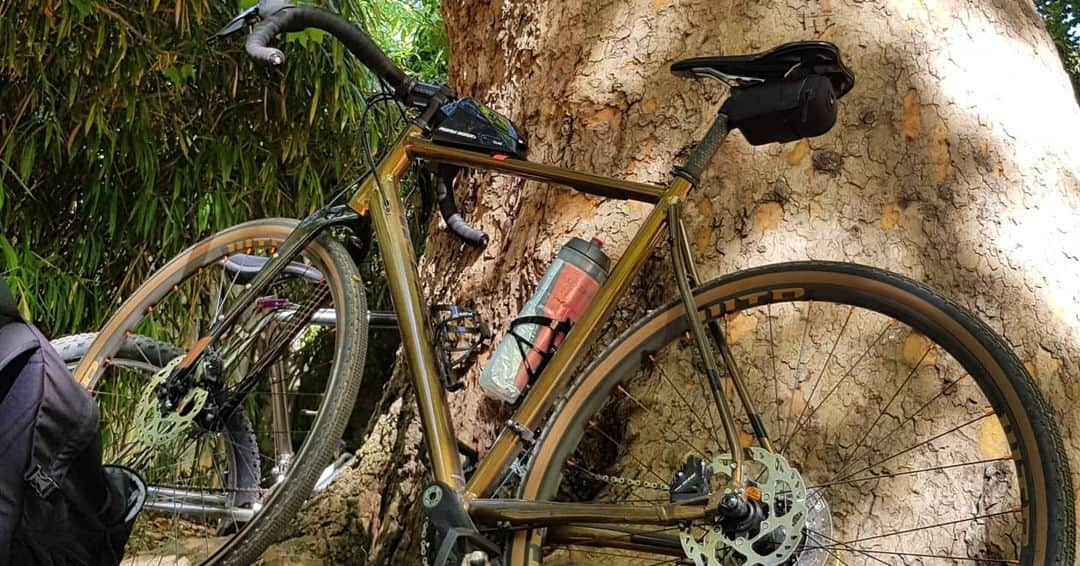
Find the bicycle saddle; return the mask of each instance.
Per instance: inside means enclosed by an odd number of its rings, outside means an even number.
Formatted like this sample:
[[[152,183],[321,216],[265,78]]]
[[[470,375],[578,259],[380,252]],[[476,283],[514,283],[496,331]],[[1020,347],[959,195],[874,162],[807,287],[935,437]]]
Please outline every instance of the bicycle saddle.
[[[840,98],[852,88],[854,81],[853,73],[843,64],[839,50],[835,44],[822,41],[801,41],[784,44],[767,51],[755,54],[728,56],[713,56],[689,58],[675,62],[670,68],[674,76],[693,77],[707,76],[734,81],[741,86],[771,81],[800,79],[813,74],[822,75],[828,78],[833,86],[836,98]]]

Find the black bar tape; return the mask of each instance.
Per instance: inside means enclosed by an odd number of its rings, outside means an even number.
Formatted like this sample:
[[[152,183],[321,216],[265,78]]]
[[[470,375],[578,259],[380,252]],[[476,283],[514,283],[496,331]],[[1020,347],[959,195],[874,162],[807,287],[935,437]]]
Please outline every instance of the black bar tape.
[[[440,170],[436,181],[435,193],[439,208],[449,231],[472,247],[485,248],[489,241],[487,234],[480,230],[474,228],[461,217],[457,208],[452,187],[456,173],[456,168]]]
[[[488,241],[488,237],[485,233],[470,226],[459,214],[455,213],[445,220],[450,231],[468,244],[474,247],[481,248],[486,247]]]
[[[282,31],[289,31],[282,29],[283,24],[282,11],[261,22],[248,36],[245,43],[245,48],[249,55],[258,61],[276,66],[283,64],[284,60],[284,54],[276,48],[267,47],[268,43]]]
[[[285,8],[275,13],[259,24],[248,37],[245,47],[249,54],[257,60],[277,66],[284,62],[284,55],[280,50],[266,46],[280,33],[301,31],[308,28],[316,28],[328,32],[336,38],[367,67],[375,74],[384,80],[402,97],[408,94],[408,81],[406,76],[381,50],[362,29],[340,15],[312,6],[294,6]]]

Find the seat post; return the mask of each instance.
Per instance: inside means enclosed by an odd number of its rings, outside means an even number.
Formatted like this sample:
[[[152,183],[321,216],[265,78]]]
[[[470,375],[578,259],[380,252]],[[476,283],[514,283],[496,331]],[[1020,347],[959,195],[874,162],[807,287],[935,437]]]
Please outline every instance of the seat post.
[[[717,116],[704,137],[695,147],[686,163],[673,169],[673,174],[684,178],[695,186],[699,183],[701,173],[711,160],[717,151],[729,132],[727,115],[721,112]]]

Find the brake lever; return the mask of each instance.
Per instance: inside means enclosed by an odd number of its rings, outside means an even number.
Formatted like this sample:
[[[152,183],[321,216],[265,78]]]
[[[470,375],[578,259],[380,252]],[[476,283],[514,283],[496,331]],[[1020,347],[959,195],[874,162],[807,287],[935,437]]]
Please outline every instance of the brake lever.
[[[207,40],[207,44],[211,45],[223,39],[240,31],[246,26],[254,22],[260,16],[259,5],[256,4],[243,11],[235,17],[227,24]]]

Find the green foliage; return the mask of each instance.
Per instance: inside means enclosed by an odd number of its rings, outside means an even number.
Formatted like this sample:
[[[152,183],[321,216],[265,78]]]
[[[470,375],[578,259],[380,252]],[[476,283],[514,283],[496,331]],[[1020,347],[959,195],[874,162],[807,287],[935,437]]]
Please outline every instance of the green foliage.
[[[1078,100],[1080,100],[1080,0],[1036,0],[1036,6],[1045,19],[1048,31],[1055,42],[1063,61],[1066,70],[1070,75]]]
[[[90,329],[164,261],[193,242],[239,221],[268,216],[303,216],[322,204],[340,185],[363,172],[361,135],[374,138],[390,129],[396,117],[393,112],[373,113],[378,127],[363,133],[360,128],[364,97],[378,89],[374,78],[334,40],[315,30],[291,35],[285,40],[286,64],[282,70],[266,69],[244,55],[242,35],[211,46],[205,41],[250,1],[181,0],[128,3],[111,0],[0,0],[0,250],[6,275],[23,311],[54,335]],[[327,0],[329,6],[363,25],[403,67],[430,80],[439,78],[445,71],[447,45],[435,0]]]

